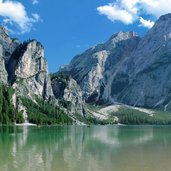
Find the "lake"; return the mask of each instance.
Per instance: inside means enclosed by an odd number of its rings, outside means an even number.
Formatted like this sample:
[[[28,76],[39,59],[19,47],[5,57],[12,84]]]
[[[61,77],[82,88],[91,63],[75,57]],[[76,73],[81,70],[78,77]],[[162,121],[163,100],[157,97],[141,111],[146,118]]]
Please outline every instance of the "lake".
[[[0,126],[0,171],[171,171],[171,127],[167,126],[89,126],[91,127],[83,126],[75,126],[41,127],[6,127]]]

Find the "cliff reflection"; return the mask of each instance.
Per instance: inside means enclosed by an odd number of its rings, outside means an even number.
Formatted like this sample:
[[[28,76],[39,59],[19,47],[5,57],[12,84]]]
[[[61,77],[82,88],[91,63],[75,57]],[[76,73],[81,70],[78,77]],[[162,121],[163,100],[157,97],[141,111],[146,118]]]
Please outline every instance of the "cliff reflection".
[[[34,127],[0,127],[0,166],[3,171],[13,170],[14,171],[35,171],[74,171],[100,171],[116,169],[120,166],[121,158],[123,163],[129,161],[129,156],[133,156],[138,153],[142,155],[146,152],[148,153],[147,149],[154,145],[156,141],[164,148],[171,144],[171,134],[163,134],[152,127],[130,127],[108,126],[91,126],[90,128],[85,126],[69,126],[67,127],[49,127],[51,128],[44,127],[40,128]],[[138,156],[135,160],[139,160]]]

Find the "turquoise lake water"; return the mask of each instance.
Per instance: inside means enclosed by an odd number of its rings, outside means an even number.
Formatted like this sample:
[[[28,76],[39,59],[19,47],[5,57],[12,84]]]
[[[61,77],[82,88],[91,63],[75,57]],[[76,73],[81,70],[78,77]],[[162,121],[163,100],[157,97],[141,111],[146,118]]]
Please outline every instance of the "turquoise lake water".
[[[4,127],[0,126],[0,171],[171,171],[171,127],[167,126],[89,126],[91,127],[83,126],[75,126],[41,127]]]

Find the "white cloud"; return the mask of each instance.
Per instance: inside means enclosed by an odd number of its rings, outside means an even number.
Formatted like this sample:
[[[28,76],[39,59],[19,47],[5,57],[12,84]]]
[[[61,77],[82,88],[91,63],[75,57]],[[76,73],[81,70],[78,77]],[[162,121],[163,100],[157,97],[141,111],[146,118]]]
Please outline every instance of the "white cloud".
[[[150,14],[158,18],[159,17],[164,14],[171,13],[171,0],[142,0],[141,6],[140,6],[142,10],[144,10],[145,13]]]
[[[131,24],[138,20],[139,18],[140,25],[146,27],[150,28],[154,23],[154,21],[150,21],[149,19],[145,20],[145,19],[141,17],[144,15],[152,16],[153,18],[157,18],[162,15],[171,12],[171,0],[117,0],[113,3],[110,3],[106,5],[98,7],[97,9],[99,13],[99,14],[104,15],[110,20],[113,21],[113,22],[118,20],[124,23],[125,24]]]
[[[40,16],[36,13],[32,13],[33,18],[31,19],[33,23],[34,22],[38,22],[40,20]]]
[[[123,9],[121,9],[116,5],[110,4],[108,5],[102,6],[97,8],[97,9],[101,15],[106,15],[108,19],[112,21],[119,20],[125,24],[131,24],[133,21],[133,17],[130,13]]]
[[[33,25],[33,23],[38,22],[40,18],[38,14],[32,14],[32,17],[29,17],[24,6],[19,2],[15,1],[9,1],[0,0],[0,15],[3,19],[3,24],[11,31],[10,26],[13,26],[18,30],[14,33],[22,34],[30,31]]]
[[[154,23],[155,22],[148,20],[143,19],[145,18],[140,17],[140,22],[139,26],[142,27],[150,28],[153,27]]]
[[[37,0],[32,0],[32,4],[35,5],[39,3],[39,1]]]

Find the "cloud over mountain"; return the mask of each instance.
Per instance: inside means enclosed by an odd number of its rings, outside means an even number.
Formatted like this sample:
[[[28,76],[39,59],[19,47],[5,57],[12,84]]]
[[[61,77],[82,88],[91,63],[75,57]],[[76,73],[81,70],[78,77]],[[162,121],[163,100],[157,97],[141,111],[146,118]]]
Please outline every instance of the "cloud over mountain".
[[[0,16],[2,17],[2,21],[4,25],[8,28],[8,30],[14,33],[22,34],[30,31],[34,23],[38,22],[40,18],[38,14],[34,13],[33,13],[29,16],[26,10],[24,5],[21,3],[17,1],[8,1],[0,0]],[[15,30],[13,29],[10,28],[15,28]]]
[[[151,18],[156,19],[160,16],[164,14],[169,13],[171,12],[171,0],[125,0],[116,0],[115,2],[107,4],[107,5],[97,7],[99,14],[104,15],[110,20],[113,22],[116,21],[120,21],[125,24],[132,24],[136,21],[139,21],[140,24],[138,25],[145,27],[150,28],[154,25],[154,21],[151,21]],[[145,16],[146,16],[146,18],[142,17]]]

